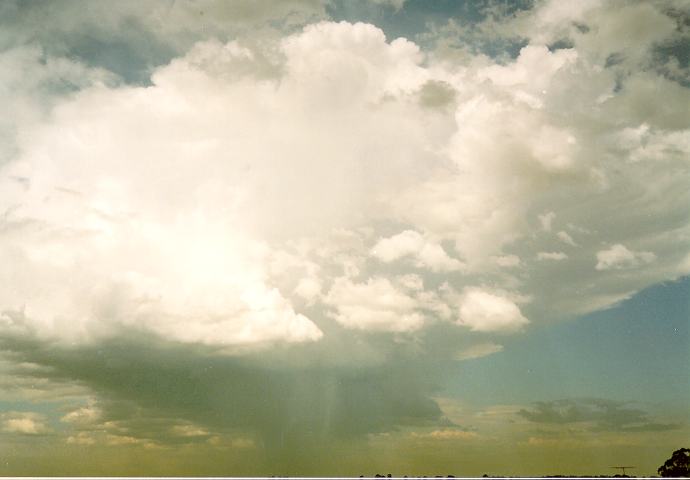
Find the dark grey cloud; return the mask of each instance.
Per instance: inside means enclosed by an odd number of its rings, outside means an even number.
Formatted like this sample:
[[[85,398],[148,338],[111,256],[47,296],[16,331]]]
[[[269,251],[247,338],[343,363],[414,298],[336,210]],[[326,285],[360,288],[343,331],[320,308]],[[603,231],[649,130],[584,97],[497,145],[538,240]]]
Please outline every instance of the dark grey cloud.
[[[456,97],[456,92],[451,85],[445,82],[431,80],[424,84],[419,93],[419,100],[421,105],[430,108],[439,108],[448,106],[452,104]]]
[[[219,356],[207,349],[163,342],[154,338],[116,338],[97,345],[75,347],[56,345],[17,336],[2,340],[4,349],[11,350],[14,360],[51,366],[49,370],[37,370],[35,375],[53,380],[75,382],[86,387],[96,395],[102,414],[97,425],[75,425],[76,430],[87,431],[101,428],[107,422],[122,435],[169,444],[207,440],[208,436],[181,438],[170,431],[173,426],[187,423],[201,426],[210,433],[249,435],[258,440],[270,464],[293,462],[297,451],[304,453],[337,442],[358,441],[368,434],[394,431],[400,426],[435,426],[448,424],[439,407],[429,396],[434,386],[419,366],[403,358],[373,366],[336,367],[318,362],[318,354],[298,367],[280,361],[281,353],[258,353],[239,357]]]
[[[518,414],[529,421],[542,424],[563,425],[578,423],[593,423],[591,429],[595,431],[615,431],[628,432],[665,431],[679,428],[680,424],[667,424],[655,422],[646,411],[632,406],[628,403],[596,398],[586,399],[569,399],[541,402],[536,402],[532,408],[520,410]]]
[[[4,2],[0,10],[0,25],[5,33],[0,38],[0,47],[15,47],[19,45],[31,45],[41,47],[46,58],[66,58],[93,67],[102,68],[117,75],[127,83],[147,83],[150,72],[154,67],[168,62],[175,53],[174,49],[162,42],[138,20],[137,8],[129,12],[121,6],[112,5],[108,10],[103,2],[94,2],[86,6],[71,1],[45,2]]]

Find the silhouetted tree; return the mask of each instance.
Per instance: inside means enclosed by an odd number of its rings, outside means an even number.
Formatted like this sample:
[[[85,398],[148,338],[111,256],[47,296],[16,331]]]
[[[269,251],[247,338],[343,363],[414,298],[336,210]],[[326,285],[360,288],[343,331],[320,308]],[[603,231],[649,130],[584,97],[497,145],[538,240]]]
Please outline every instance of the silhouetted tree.
[[[690,449],[686,448],[682,448],[672,453],[671,459],[669,459],[661,466],[657,470],[658,474],[664,477],[690,477]]]

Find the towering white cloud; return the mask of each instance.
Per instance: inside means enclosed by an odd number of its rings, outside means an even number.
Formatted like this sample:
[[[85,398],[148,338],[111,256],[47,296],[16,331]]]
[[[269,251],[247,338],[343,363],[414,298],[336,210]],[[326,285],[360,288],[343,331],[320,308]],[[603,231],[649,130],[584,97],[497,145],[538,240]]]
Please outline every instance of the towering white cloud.
[[[624,22],[611,26],[612,7],[594,2],[569,7],[547,2],[494,26],[503,37],[522,37],[527,43],[515,58],[500,63],[482,55],[455,56],[429,55],[409,39],[388,39],[376,25],[316,22],[298,30],[256,38],[244,33],[232,41],[202,40],[151,73],[151,86],[116,85],[106,72],[50,55],[46,62],[32,49],[2,53],[0,79],[20,67],[40,78],[58,77],[75,80],[74,92],[51,95],[38,115],[11,101],[12,127],[4,130],[14,143],[0,169],[0,258],[2,262],[0,300],[3,329],[41,337],[88,343],[134,328],[173,341],[228,347],[318,341],[329,315],[343,328],[365,331],[412,332],[457,315],[457,323],[478,332],[517,331],[529,324],[602,308],[656,282],[687,274],[688,202],[688,89],[652,69],[654,46],[675,36],[671,17],[653,5],[626,5],[622,16],[637,26],[646,17],[654,23],[629,47],[617,37],[632,28]],[[565,39],[569,49],[546,46]],[[519,306],[514,299],[530,297],[532,302]],[[491,284],[491,291],[471,287]],[[10,88],[24,88],[14,79]]]

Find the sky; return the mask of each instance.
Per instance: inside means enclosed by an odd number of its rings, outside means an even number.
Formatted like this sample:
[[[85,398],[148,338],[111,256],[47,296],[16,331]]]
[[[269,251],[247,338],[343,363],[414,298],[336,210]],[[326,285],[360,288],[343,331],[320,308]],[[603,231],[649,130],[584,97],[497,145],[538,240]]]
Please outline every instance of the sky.
[[[0,3],[0,341],[0,475],[150,475],[282,476],[615,474],[610,466],[633,465],[635,475],[650,475],[690,438],[690,6],[686,1],[520,1],[322,0],[57,1],[10,0]]]

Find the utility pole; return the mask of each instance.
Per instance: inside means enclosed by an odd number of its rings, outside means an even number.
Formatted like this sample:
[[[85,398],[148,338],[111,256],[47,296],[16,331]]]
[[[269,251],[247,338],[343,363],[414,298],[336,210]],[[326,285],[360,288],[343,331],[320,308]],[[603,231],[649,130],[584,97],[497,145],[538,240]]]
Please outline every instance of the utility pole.
[[[622,475],[624,476],[626,475],[625,471],[626,467],[628,469],[632,469],[636,467],[632,466],[612,466],[610,468],[623,470],[622,471]]]

